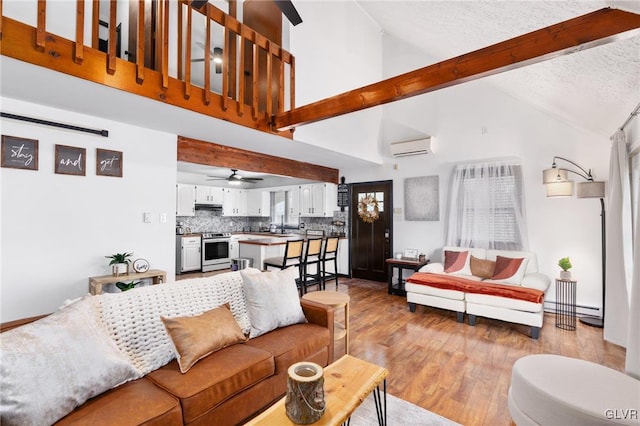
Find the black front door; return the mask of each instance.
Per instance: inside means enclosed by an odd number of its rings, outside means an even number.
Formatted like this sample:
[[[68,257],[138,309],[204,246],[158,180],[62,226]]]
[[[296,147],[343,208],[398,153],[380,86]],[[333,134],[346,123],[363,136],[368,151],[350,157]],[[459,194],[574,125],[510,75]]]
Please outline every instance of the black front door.
[[[388,273],[385,260],[391,256],[392,238],[392,218],[393,214],[392,189],[392,181],[383,181],[381,182],[355,183],[351,185],[351,255],[352,261],[351,265],[353,277],[377,281],[387,281]],[[377,206],[377,219],[374,214]]]

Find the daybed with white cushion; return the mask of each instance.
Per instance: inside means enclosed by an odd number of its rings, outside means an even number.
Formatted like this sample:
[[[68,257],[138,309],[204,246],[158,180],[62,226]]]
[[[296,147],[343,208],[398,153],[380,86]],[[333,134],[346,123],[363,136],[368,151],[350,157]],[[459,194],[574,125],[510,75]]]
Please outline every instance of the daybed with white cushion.
[[[538,272],[537,259],[534,253],[525,251],[489,250],[474,248],[444,247],[443,252],[444,263],[433,263],[426,265],[408,279],[405,287],[410,310],[415,313],[417,304],[456,311],[459,322],[463,322],[464,313],[469,314],[469,325],[475,325],[476,316],[491,318],[531,326],[531,337],[537,339],[543,323],[543,309],[544,295],[550,284],[550,279],[545,275]]]

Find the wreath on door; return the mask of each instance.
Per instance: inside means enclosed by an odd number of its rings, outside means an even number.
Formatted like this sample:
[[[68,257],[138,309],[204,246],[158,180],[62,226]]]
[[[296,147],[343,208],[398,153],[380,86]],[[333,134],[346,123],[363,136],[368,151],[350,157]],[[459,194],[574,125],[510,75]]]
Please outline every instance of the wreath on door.
[[[358,204],[358,213],[360,217],[364,222],[368,223],[372,223],[376,221],[379,217],[379,209],[378,202],[373,195],[368,195],[363,198]]]

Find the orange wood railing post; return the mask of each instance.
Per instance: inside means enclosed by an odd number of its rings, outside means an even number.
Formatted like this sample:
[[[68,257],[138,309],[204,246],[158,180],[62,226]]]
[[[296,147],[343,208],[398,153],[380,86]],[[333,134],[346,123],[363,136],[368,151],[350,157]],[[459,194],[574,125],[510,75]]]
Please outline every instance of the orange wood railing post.
[[[229,69],[229,29],[227,25],[227,15],[223,15],[223,21],[224,31],[223,35],[224,43],[222,62],[222,110],[225,111],[228,109],[229,91],[229,77],[228,73]]]
[[[168,58],[169,52],[169,0],[163,0],[162,5],[162,32],[161,30],[162,38],[162,61],[161,65],[162,81],[162,88],[166,90],[169,86]]]
[[[255,32],[253,34],[254,38],[253,39],[254,42],[253,47],[252,88],[252,116],[254,120],[258,120],[259,98],[258,88],[259,56],[259,47],[257,43],[257,36]]]
[[[204,68],[204,101],[207,106],[210,102],[211,91],[210,80],[210,73],[211,51],[211,18],[210,20],[207,12],[206,29],[205,43]]]
[[[271,43],[267,39],[266,44],[266,48],[267,60],[266,65],[267,69],[266,100],[266,112],[268,117],[271,117],[273,110],[273,89],[272,85],[273,81],[273,67],[271,47]]]
[[[91,48],[98,50],[99,48],[99,18],[100,0],[92,0],[92,22],[91,27],[92,31],[91,36]]]
[[[2,40],[2,26],[3,14],[2,12],[3,0],[0,0],[0,40]]]
[[[79,64],[83,62],[84,36],[84,18],[85,4],[84,0],[76,0],[76,30],[74,54],[74,61]]]
[[[136,34],[137,46],[135,46],[136,56],[136,82],[141,85],[144,81],[145,75],[145,30],[144,26],[145,2],[141,0],[138,4],[137,29],[136,27],[137,36]],[[131,45],[128,49],[132,49]]]
[[[185,54],[185,66],[184,89],[184,98],[189,99],[191,95],[191,58],[192,24],[192,8],[187,5],[187,20]]]
[[[245,99],[245,87],[246,81],[245,66],[246,42],[242,34],[244,30],[241,29],[240,34],[240,59],[238,79],[238,95],[237,114],[242,117],[244,113]]]
[[[116,70],[116,55],[117,35],[116,31],[117,21],[117,1],[111,0],[110,3],[109,33],[108,39],[107,72],[110,74],[114,74]]]
[[[41,51],[44,51],[45,47],[46,27],[46,0],[38,0],[37,7],[37,18],[36,41],[36,48]]]
[[[183,2],[178,0],[177,5],[177,59],[177,75],[179,80],[183,80],[183,70],[184,66],[183,61],[184,52],[183,41]]]
[[[285,81],[284,75],[285,69],[284,50],[281,48],[279,48],[279,55],[280,59],[279,66],[279,88],[278,92],[277,109],[276,107],[277,112],[282,112],[284,109]]]

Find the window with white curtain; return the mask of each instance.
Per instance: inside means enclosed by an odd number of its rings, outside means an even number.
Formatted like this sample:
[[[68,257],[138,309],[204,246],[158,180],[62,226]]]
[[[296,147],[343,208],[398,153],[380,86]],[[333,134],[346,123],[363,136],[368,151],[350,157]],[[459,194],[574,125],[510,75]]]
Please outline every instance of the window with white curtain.
[[[630,169],[631,181],[631,195],[632,217],[633,227],[634,231],[631,235],[636,235],[635,229],[640,225],[637,223],[638,217],[638,211],[640,203],[640,149],[631,154],[630,163],[631,165]]]
[[[527,248],[527,238],[521,165],[515,161],[497,161],[482,163],[459,165],[455,168],[450,193],[449,220],[447,230],[447,245],[493,249],[520,250]]]

